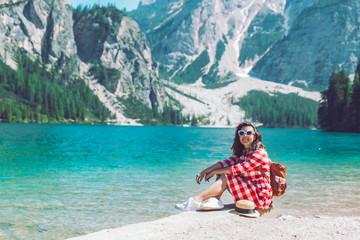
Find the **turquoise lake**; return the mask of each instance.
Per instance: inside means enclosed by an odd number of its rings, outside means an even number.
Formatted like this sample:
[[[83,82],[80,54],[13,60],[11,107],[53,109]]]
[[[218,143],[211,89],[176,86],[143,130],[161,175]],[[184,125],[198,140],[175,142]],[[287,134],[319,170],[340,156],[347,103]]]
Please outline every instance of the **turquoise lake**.
[[[231,147],[234,135],[234,129],[167,127],[140,127],[72,125],[10,124],[0,123],[0,239],[64,239],[104,229],[117,227],[129,224],[153,220],[179,213],[173,205],[181,202],[205,189],[210,183],[195,184],[195,175],[208,166],[231,156]],[[274,198],[274,204],[278,213],[300,216],[327,215],[346,216],[360,215],[360,134],[327,133],[316,130],[292,129],[268,129],[260,128],[266,148],[272,161],[283,163],[287,166],[288,190],[282,197]]]

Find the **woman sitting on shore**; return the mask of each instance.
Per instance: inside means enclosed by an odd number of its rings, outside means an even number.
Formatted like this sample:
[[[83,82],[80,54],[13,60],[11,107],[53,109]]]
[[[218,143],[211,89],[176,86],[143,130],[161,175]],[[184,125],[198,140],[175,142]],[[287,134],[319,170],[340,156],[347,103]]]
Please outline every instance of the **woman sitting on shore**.
[[[190,198],[184,203],[175,205],[176,208],[182,210],[207,210],[212,208],[215,203],[219,208],[223,207],[220,197],[227,188],[231,194],[235,202],[242,200],[247,200],[252,201],[257,209],[268,209],[272,204],[272,190],[269,183],[257,168],[260,167],[269,178],[270,172],[269,166],[270,160],[262,142],[262,136],[256,127],[252,124],[248,122],[243,122],[238,125],[236,129],[234,141],[232,147],[233,155],[228,159],[221,161],[206,169],[196,175],[196,181],[199,185],[204,178],[206,182],[216,174],[218,179],[204,191],[198,195]]]

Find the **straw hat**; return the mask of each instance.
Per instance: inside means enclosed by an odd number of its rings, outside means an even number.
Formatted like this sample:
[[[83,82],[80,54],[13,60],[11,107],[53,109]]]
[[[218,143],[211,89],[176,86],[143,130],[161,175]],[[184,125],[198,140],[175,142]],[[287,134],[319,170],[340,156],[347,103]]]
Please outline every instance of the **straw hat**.
[[[253,202],[246,200],[240,200],[236,202],[235,206],[235,210],[239,215],[254,218],[256,218],[260,216],[259,212],[255,210],[255,205]]]

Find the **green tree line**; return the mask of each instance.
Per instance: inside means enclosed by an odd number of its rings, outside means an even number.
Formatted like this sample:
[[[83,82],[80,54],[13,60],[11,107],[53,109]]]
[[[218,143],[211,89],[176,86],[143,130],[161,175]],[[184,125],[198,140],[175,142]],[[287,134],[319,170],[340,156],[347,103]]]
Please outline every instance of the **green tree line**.
[[[262,91],[252,90],[245,96],[239,99],[238,105],[239,103],[240,108],[244,109],[246,113],[245,117],[262,123],[264,127],[296,128],[308,128],[317,126],[317,118],[318,102],[305,98],[299,96],[293,93],[288,94],[274,93],[272,97],[267,93]]]
[[[138,122],[145,125],[160,125],[164,126],[177,125],[181,126],[184,125],[196,126],[200,123],[204,123],[202,118],[198,118],[194,116],[184,115],[181,112],[181,110],[174,107],[172,102],[166,103],[161,112],[156,109],[151,109],[138,100],[134,96],[130,96],[127,98],[123,97],[118,99],[124,106],[124,113],[126,117],[134,119],[138,119]],[[170,95],[169,97],[172,101],[176,101]]]
[[[360,82],[359,78],[360,68],[360,63],[356,70],[354,80],[351,82],[344,69],[337,73],[333,73],[329,79],[329,85],[327,89],[322,92],[322,98],[318,112],[319,123],[322,130],[336,132],[360,132]]]
[[[32,57],[22,50],[17,53],[13,58],[17,65],[17,70],[13,69],[0,60],[0,91],[1,95],[0,102],[0,120],[3,122],[32,122],[43,123],[90,122],[103,122],[111,115],[108,110],[93,93],[81,78],[73,77],[69,77],[69,73],[63,74],[54,68],[50,69],[38,59]]]

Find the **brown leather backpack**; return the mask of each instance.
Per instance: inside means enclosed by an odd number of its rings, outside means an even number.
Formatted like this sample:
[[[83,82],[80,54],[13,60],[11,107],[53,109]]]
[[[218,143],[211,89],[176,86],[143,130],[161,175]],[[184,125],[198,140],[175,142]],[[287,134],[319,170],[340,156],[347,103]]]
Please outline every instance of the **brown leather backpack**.
[[[286,166],[282,164],[278,163],[270,162],[270,180],[267,176],[263,170],[259,167],[257,167],[257,168],[267,180],[270,184],[272,188],[273,192],[273,196],[280,196],[284,194],[287,187],[286,176]]]

